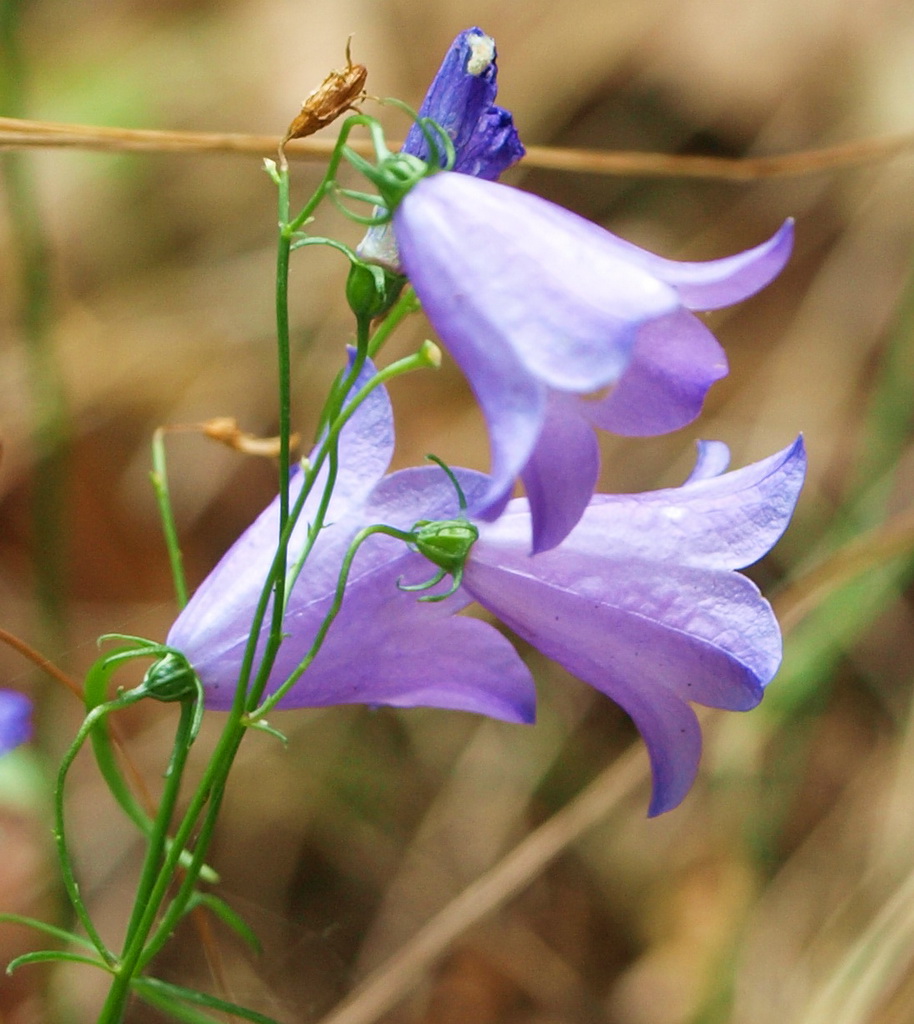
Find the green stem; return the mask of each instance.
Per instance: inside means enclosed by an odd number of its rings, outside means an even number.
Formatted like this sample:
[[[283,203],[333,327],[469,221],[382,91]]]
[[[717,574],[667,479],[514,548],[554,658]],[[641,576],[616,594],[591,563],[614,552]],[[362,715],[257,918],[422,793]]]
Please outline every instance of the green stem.
[[[88,713],[70,747],[64,755],[59,768],[54,798],[55,828],[54,832],[61,869],[62,879],[70,901],[89,938],[107,964],[112,967],[116,967],[117,959],[100,937],[83,902],[75,876],[66,835],[64,797],[66,778],[72,763],[96,724],[112,711],[129,706],[146,694],[135,691],[128,691],[112,701],[97,706]]]
[[[330,425],[313,463],[304,473],[301,491],[292,507],[290,489],[291,373],[288,297],[290,256],[296,234],[335,185],[334,181],[347,135],[356,124],[368,124],[378,149],[383,146],[378,127],[367,119],[355,116],[346,121],[322,182],[296,219],[289,219],[289,168],[279,165],[273,178],[278,185],[280,234],[278,243],[276,297],[279,398],[280,467],[279,531],[276,550],[255,610],[233,700],[219,740],[169,844],[165,835],[184,763],[176,764],[150,844],[124,951],[97,1024],[116,1024],[122,1019],[133,981],[162,947],[192,900],[222,803],[226,782],[249,720],[246,711],[256,706],[267,684],[281,641],[288,582],[287,561],[291,535],[325,463],[329,461],[318,517],[309,530],[309,551],[326,517],[337,467],[339,432],[371,390],[397,374],[419,366],[435,365],[426,347],[419,355],[401,361],[374,379],[347,402],[348,395],[365,362],[371,342],[367,320],[359,324],[357,354],[338,387],[331,392],[322,420]],[[346,578],[338,584],[337,600],[309,656],[312,661],[341,604]],[[163,914],[162,909],[183,855],[186,874]],[[271,618],[265,647],[254,674],[258,644],[269,609]],[[414,307],[401,302],[397,307],[401,318]],[[352,548],[344,567],[346,576],[356,549]],[[187,863],[191,837],[197,836]]]
[[[374,359],[381,348],[393,332],[406,317],[420,309],[420,303],[411,286],[406,286],[403,293],[373,334],[369,342],[368,352],[369,358]]]
[[[353,539],[342,562],[332,604],[316,633],[314,641],[306,655],[285,682],[249,716],[252,721],[261,718],[272,710],[311,665],[319,652],[330,628],[341,608],[352,564],[359,547],[371,536],[378,534],[390,536],[408,543],[413,539],[414,534],[381,524],[376,524],[360,530]]]
[[[97,1024],[119,1024],[129,997],[132,980],[146,960],[147,941],[179,865],[182,853],[187,846],[199,819],[211,798],[215,794],[209,817],[211,823],[208,828],[201,831],[178,895],[192,892],[203,865],[225,782],[246,727],[240,722],[240,712],[229,711],[226,725],[186,811],[163,858],[161,868],[142,908],[134,923],[133,935],[123,954]]]
[[[195,715],[195,700],[182,701],[179,725],[176,733],[171,757],[165,776],[165,784],[156,819],[148,837],[147,849],[134,900],[134,908],[127,928],[124,949],[128,948],[141,916],[141,909],[145,906],[159,873],[164,855],[168,848],[168,830],[177,801],[184,769],[193,740],[192,727]]]
[[[153,470],[150,476],[159,512],[176,594],[177,603],[181,610],[186,606],[188,599],[188,591],[183,564],[183,559],[171,502],[168,483],[164,439],[165,431],[160,427],[153,433],[152,450]]]

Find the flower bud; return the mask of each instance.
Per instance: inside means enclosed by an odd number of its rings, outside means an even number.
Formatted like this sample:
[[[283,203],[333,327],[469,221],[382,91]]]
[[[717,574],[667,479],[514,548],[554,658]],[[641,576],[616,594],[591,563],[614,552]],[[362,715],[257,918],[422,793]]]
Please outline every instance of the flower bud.
[[[406,279],[379,266],[360,262],[352,262],[346,285],[346,296],[348,304],[358,319],[370,320],[385,313],[399,297]]]
[[[472,547],[479,535],[478,528],[465,517],[451,520],[435,521],[420,521],[415,524],[413,530],[415,548],[430,561],[451,575],[455,575],[461,572]]]
[[[165,702],[182,701],[199,694],[199,683],[193,670],[186,658],[176,653],[168,653],[149,667],[143,681],[143,686],[150,697]]]

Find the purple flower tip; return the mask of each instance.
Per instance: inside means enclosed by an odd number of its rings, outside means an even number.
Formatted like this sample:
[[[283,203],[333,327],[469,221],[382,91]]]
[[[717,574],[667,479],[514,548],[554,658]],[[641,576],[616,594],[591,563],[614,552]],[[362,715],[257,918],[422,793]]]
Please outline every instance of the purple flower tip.
[[[454,144],[456,159],[453,171],[492,181],[523,156],[525,151],[514,126],[511,113],[495,104],[497,89],[496,49],[494,40],[476,26],[460,33],[452,43],[420,107],[419,116],[431,118],[444,128]],[[417,124],[412,124],[402,151],[429,160],[429,153],[425,136]]]
[[[432,119],[444,128],[454,145],[455,159],[454,172],[494,181],[508,168],[522,158],[525,152],[509,111],[494,104],[498,88],[495,41],[476,26],[461,32],[452,43],[419,109],[419,116]],[[363,259],[383,265],[395,271],[400,270],[397,248],[389,224],[371,227],[356,251]],[[431,159],[424,131],[415,122],[408,132],[402,151],[425,160]]]

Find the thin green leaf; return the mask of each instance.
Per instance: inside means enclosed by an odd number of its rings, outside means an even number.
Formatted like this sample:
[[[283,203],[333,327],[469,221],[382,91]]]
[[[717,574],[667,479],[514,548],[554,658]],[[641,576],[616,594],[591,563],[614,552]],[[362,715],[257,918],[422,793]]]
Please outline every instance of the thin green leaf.
[[[161,996],[168,1000],[190,1003],[194,1006],[203,1006],[224,1013],[228,1013],[257,1024],[279,1024],[273,1018],[222,999],[203,993],[154,978],[145,977],[136,979],[133,988],[147,1001],[149,996]],[[209,1020],[209,1016],[199,1018]]]
[[[197,1010],[183,1002],[179,1002],[164,994],[150,990],[146,990],[138,985],[134,985],[135,994],[148,1004],[166,1013],[169,1017],[187,1024],[224,1024],[224,1018],[218,1019],[210,1015]]]
[[[188,912],[198,906],[206,908],[238,935],[255,953],[260,954],[262,950],[261,944],[257,936],[248,924],[239,914],[220,898],[213,895],[197,892],[191,899],[188,906]]]
[[[6,974],[11,975],[15,970],[24,965],[47,962],[64,961],[78,963],[99,968],[110,973],[110,969],[103,960],[59,950],[43,950],[30,952],[17,957],[7,965]]]
[[[30,917],[13,913],[0,913],[0,923],[9,923],[25,925],[64,942],[70,942],[80,945],[89,950],[95,950],[93,944],[83,937],[58,927]]]

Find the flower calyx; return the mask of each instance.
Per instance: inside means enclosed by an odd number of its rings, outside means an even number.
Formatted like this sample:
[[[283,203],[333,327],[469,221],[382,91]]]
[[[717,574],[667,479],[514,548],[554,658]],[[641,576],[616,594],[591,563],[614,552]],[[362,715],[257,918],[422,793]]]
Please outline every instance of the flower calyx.
[[[374,166],[362,169],[364,173],[375,186],[389,215],[416,184],[437,169],[418,157],[410,154],[396,153],[387,156]]]
[[[353,259],[346,284],[346,297],[350,308],[358,320],[370,321],[386,313],[398,299],[406,282],[405,277],[380,266]]]
[[[420,520],[413,525],[412,547],[440,569],[431,579],[419,584],[409,585],[398,583],[399,588],[404,591],[422,591],[431,589],[448,575],[452,575],[453,583],[449,590],[442,594],[422,596],[419,600],[427,602],[439,602],[454,594],[461,585],[465,564],[471,550],[479,535],[478,528],[465,517],[447,520]]]
[[[164,654],[148,668],[143,680],[142,687],[148,697],[164,702],[173,702],[194,699],[201,695],[200,683],[192,667],[185,657],[177,652],[170,652]]]

